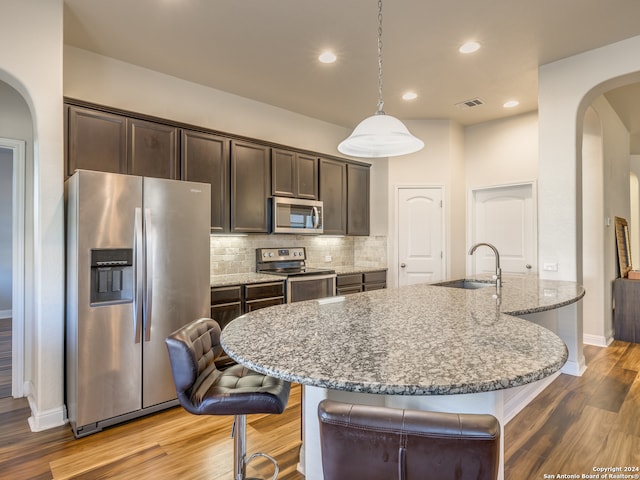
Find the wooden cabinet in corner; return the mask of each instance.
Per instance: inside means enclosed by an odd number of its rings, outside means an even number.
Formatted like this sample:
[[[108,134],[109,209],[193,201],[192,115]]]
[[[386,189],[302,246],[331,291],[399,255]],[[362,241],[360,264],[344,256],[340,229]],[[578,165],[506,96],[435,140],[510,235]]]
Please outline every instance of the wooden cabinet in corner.
[[[268,199],[270,195],[270,147],[250,142],[232,140],[231,145],[231,233],[268,233],[269,228],[268,221]]]
[[[287,150],[277,149],[273,149],[272,156],[271,192],[275,196],[293,197],[314,200],[318,198],[318,158],[314,156]]]
[[[71,176],[76,169],[82,169],[162,178],[179,179],[179,167],[177,128],[159,123],[142,120],[92,109],[75,106],[67,106],[67,175]]]
[[[94,170],[113,173],[126,173],[127,165],[127,145],[126,141],[127,133],[126,118],[121,116],[96,110],[67,105],[66,110],[67,144],[66,149],[66,175],[71,176],[76,169]]]
[[[230,150],[230,140],[224,137],[208,133],[187,130],[183,128],[181,135],[182,179],[189,181],[208,183],[211,185],[211,232],[216,233],[227,233],[230,229],[230,194],[229,190]]]

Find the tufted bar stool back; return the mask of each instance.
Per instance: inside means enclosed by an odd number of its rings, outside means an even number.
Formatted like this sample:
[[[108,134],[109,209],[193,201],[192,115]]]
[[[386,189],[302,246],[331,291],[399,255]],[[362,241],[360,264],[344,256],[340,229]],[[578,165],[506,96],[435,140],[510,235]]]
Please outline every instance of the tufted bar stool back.
[[[202,318],[194,321],[171,334],[165,341],[167,346],[178,399],[182,407],[190,413],[198,415],[234,415],[234,480],[244,480],[246,476],[246,465],[257,456],[266,457],[274,463],[275,469],[274,479],[278,476],[278,464],[271,456],[261,453],[256,453],[246,460],[246,414],[278,414],[283,412],[288,402],[290,387],[288,382],[257,373],[241,365],[234,365],[222,371],[216,368],[215,361],[223,352],[220,342],[220,328],[217,322],[208,318]]]
[[[496,480],[498,473],[500,449],[500,426],[498,420],[491,415],[479,414],[454,414],[348,404],[324,399],[318,406],[323,471],[325,480],[350,480],[360,478],[370,480],[418,480],[441,479],[474,480]]]

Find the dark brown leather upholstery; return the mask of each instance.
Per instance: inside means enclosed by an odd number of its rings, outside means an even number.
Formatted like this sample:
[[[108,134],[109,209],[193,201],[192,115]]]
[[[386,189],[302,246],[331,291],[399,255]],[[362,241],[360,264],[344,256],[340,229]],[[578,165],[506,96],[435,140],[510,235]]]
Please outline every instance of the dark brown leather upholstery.
[[[217,370],[214,361],[223,351],[220,345],[220,328],[217,322],[211,319],[205,318],[194,321],[175,332],[165,340],[169,353],[171,366],[179,402],[188,411],[194,414],[225,415],[237,415],[257,413],[283,413],[289,397],[290,384],[285,381],[257,373],[240,365],[235,365],[223,371]]]
[[[421,480],[435,479],[442,480],[493,480],[497,478],[500,449],[500,425],[496,418],[490,415],[470,414],[453,414],[348,404],[324,400],[318,406],[320,426],[323,471],[325,480],[390,480],[394,479]]]

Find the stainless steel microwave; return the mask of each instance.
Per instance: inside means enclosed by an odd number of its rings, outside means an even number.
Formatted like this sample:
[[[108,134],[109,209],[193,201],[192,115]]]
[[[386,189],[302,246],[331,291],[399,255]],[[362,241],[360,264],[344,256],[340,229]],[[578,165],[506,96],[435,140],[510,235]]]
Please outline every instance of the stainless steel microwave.
[[[273,221],[272,228],[272,233],[318,234],[323,234],[323,201],[309,200],[281,197],[272,197],[273,204],[272,217]]]

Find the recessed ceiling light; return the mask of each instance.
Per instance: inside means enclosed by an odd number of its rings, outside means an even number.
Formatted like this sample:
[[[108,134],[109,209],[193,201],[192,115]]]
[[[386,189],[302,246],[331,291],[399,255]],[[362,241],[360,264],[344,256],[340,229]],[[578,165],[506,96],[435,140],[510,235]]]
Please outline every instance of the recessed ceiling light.
[[[403,94],[402,97],[405,100],[412,100],[416,99],[418,95],[414,92],[413,92],[410,91]]]
[[[337,58],[335,54],[333,52],[329,51],[324,51],[318,58],[320,62],[328,64],[333,63],[335,62]]]
[[[475,52],[480,49],[480,43],[479,43],[475,41],[470,41],[465,43],[459,48],[459,52],[462,53],[466,54]]]
[[[513,108],[519,105],[519,102],[516,100],[512,100],[505,102],[503,105],[504,108]]]

